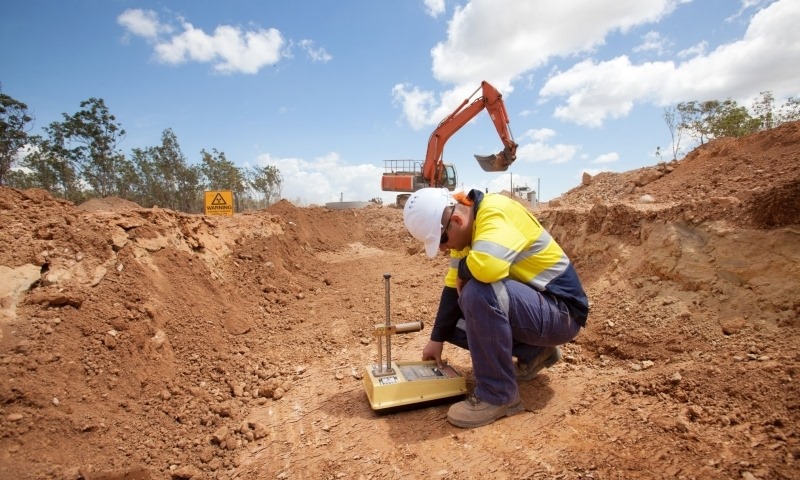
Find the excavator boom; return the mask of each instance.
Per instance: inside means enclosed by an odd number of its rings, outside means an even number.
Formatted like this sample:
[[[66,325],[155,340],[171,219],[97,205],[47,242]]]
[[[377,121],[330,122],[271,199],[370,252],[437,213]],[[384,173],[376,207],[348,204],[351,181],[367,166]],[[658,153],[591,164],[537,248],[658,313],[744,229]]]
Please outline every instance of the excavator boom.
[[[382,177],[382,191],[408,192],[397,197],[397,205],[402,205],[410,193],[425,187],[443,187],[453,191],[457,185],[455,166],[451,164],[444,164],[442,156],[445,144],[451,136],[483,110],[487,109],[504,147],[502,151],[488,156],[474,155],[483,170],[489,172],[505,171],[516,158],[517,145],[514,141],[508,126],[509,118],[500,93],[489,82],[483,81],[471,96],[463,101],[456,109],[439,123],[429,139],[424,163],[408,160],[385,160],[385,172]],[[470,99],[476,95],[480,90],[483,94],[469,104]]]
[[[487,156],[474,155],[483,171],[505,171],[516,158],[516,150],[518,145],[514,142],[508,125],[509,121],[508,115],[500,93],[488,82],[482,81],[480,86],[469,98],[464,100],[451,114],[441,121],[429,138],[425,162],[423,166],[423,175],[429,182],[430,186],[441,186],[444,170],[442,158],[444,146],[450,137],[485,108],[488,112],[504,146],[503,150],[498,153]],[[481,89],[483,94],[468,105],[469,100]]]

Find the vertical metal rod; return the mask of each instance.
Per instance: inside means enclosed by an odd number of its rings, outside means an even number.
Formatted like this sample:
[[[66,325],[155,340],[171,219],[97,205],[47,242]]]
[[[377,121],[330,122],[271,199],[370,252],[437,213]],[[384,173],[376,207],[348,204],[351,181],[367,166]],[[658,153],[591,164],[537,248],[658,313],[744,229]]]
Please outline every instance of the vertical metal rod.
[[[382,353],[383,338],[379,337],[377,342],[378,354],[378,360],[377,367],[373,369],[374,374],[377,375],[380,373],[383,373],[383,351]]]
[[[537,207],[540,202],[541,183],[541,178],[538,178],[537,190],[536,195],[537,193]]]
[[[390,283],[391,273],[385,273],[384,275],[385,281],[385,300],[386,318],[385,323],[387,331],[391,325],[390,306]],[[391,335],[386,335],[386,371],[392,370],[391,361]]]

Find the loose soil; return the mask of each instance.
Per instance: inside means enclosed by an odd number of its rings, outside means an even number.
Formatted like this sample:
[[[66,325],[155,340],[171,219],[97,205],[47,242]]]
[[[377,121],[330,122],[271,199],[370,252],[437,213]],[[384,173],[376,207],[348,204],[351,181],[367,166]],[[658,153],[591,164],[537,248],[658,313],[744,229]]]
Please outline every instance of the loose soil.
[[[0,188],[0,384],[0,478],[5,479],[569,479],[789,479],[800,475],[800,122],[745,138],[714,140],[680,160],[622,173],[601,173],[534,212],[571,256],[591,298],[588,327],[564,349],[565,360],[520,386],[526,411],[478,429],[462,430],[446,422],[447,403],[381,415],[372,411],[361,383],[365,368],[377,360],[374,326],[386,321],[386,273],[390,273],[390,306],[392,322],[424,321],[427,331],[393,336],[394,359],[418,360],[436,310],[447,258],[428,259],[403,227],[401,210],[391,207],[344,210],[294,206],[284,200],[263,211],[208,218],[106,198],[76,206],[41,191]],[[468,353],[448,345],[444,356],[474,386]]]

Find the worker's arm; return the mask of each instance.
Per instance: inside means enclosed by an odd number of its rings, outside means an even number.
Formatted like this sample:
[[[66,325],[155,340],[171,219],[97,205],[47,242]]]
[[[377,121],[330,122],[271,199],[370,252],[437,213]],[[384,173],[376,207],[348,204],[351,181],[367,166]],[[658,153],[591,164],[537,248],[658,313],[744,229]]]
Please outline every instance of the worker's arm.
[[[454,330],[459,319],[463,317],[458,302],[458,294],[455,288],[449,287],[444,287],[440,299],[437,313],[431,333],[431,340],[439,342],[444,342],[450,338]]]
[[[463,316],[458,305],[458,294],[455,288],[445,286],[442,291],[438,309],[428,344],[423,349],[422,356],[422,360],[435,360],[439,366],[442,366],[441,356],[443,349],[443,343],[451,337],[458,321]]]

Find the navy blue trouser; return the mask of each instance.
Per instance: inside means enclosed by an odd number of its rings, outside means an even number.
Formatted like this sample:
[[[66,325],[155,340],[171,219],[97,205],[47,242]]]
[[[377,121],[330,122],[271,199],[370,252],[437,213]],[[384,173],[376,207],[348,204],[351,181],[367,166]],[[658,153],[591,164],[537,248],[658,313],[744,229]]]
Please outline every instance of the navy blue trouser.
[[[517,281],[508,279],[489,284],[472,279],[462,288],[459,298],[459,305],[464,316],[464,330],[457,327],[449,342],[469,350],[476,380],[475,397],[491,404],[500,405],[516,400],[519,396],[512,357],[517,357],[518,361],[528,362],[535,358],[545,347],[564,344],[576,337],[581,326],[571,318],[563,302]]]

